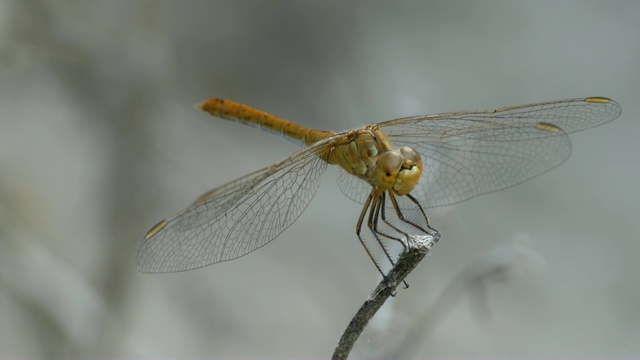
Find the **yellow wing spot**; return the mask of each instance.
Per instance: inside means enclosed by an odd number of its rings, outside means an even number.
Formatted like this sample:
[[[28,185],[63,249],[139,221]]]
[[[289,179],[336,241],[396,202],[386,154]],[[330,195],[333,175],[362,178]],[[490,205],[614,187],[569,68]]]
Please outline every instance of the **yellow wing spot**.
[[[163,220],[151,228],[145,236],[144,239],[146,240],[151,238],[160,231],[168,224],[166,220]]]
[[[536,124],[536,128],[539,130],[553,133],[557,133],[562,131],[560,127],[550,123],[540,122]]]
[[[596,103],[606,103],[610,102],[610,99],[601,97],[590,97],[592,98],[587,98],[584,100],[585,102]]]
[[[216,189],[213,189],[203,194],[196,199],[193,204],[196,205],[200,205],[204,203],[211,198],[214,193]]]

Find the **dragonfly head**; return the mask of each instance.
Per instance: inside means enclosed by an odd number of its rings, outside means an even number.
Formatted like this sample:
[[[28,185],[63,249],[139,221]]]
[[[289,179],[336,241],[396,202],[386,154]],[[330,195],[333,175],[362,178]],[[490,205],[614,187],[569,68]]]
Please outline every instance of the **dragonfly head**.
[[[374,182],[379,186],[385,190],[390,190],[399,195],[405,195],[411,192],[419,180],[423,169],[421,158],[417,152],[411,148],[407,147],[398,148],[400,149],[388,151],[379,156],[376,162],[374,170],[372,173]]]

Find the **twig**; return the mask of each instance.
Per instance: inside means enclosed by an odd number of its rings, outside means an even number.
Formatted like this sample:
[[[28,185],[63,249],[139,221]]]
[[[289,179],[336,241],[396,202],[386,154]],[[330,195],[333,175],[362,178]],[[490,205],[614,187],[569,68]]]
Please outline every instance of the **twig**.
[[[441,236],[437,232],[433,235],[418,235],[420,236],[409,235],[405,240],[405,247],[407,250],[402,253],[397,262],[387,275],[377,286],[371,295],[363,304],[350,322],[343,334],[333,354],[332,359],[334,360],[347,358],[354,344],[370,320],[382,306],[390,296],[395,295],[395,289],[405,278],[421,261],[438,241]]]

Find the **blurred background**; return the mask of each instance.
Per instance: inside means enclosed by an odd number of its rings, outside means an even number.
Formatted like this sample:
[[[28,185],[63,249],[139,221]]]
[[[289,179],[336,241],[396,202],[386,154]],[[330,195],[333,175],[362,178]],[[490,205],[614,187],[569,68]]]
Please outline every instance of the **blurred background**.
[[[611,124],[573,135],[574,154],[566,164],[525,184],[429,213],[444,238],[408,279],[411,287],[386,304],[357,342],[352,357],[406,358],[463,357],[638,357],[640,353],[639,233],[640,133],[640,1],[612,1],[303,1],[1,0],[0,5],[0,358],[194,357],[211,358],[328,358],[351,317],[380,279],[353,232],[361,206],[342,196],[335,183],[335,170],[330,168],[317,195],[301,218],[269,246],[240,259],[185,273],[157,275],[137,273],[134,260],[139,241],[150,227],[211,188],[288,156],[296,147],[276,137],[240,125],[211,118],[193,106],[209,97],[229,98],[310,127],[336,131],[409,115],[505,106],[570,97],[609,96],[622,104],[623,115]]]

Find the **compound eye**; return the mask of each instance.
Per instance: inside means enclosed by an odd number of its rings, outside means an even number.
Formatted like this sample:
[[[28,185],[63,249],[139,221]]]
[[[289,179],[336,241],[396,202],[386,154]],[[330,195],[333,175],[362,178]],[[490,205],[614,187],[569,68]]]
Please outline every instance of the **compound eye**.
[[[388,151],[380,157],[378,162],[379,168],[384,175],[388,177],[396,175],[400,169],[402,165],[402,157],[398,152]]]
[[[413,149],[409,147],[401,147],[399,150],[403,157],[411,162],[415,165],[421,163],[421,159],[419,154]]]

